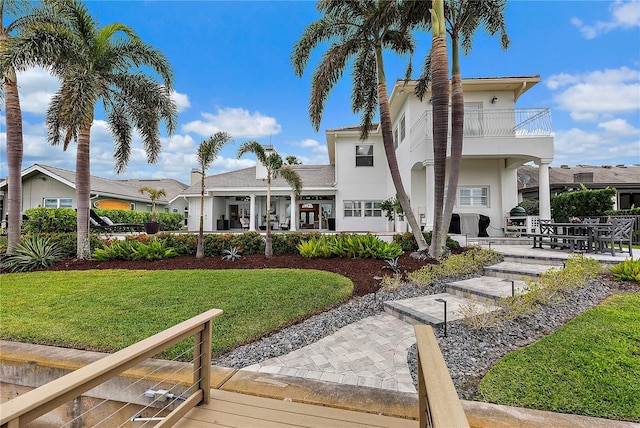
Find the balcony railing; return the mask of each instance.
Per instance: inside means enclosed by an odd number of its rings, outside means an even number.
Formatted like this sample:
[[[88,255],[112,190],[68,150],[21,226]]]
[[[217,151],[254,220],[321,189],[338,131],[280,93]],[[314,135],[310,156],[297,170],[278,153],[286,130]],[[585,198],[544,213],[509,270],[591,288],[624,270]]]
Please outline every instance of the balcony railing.
[[[552,135],[552,126],[550,110],[546,108],[506,109],[493,109],[487,110],[475,108],[466,108],[464,118],[464,137],[516,137],[520,138],[533,137],[548,137]],[[433,137],[433,119],[431,110],[427,110],[414,124],[411,129],[412,141],[416,141]],[[451,133],[451,121],[449,121],[449,137]]]

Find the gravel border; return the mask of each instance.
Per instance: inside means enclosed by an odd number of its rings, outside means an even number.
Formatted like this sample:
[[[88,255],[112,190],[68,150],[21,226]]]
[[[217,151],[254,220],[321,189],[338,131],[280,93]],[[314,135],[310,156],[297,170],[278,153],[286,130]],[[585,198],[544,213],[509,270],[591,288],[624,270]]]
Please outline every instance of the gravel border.
[[[566,300],[547,306],[538,306],[538,313],[503,322],[500,326],[475,330],[468,328],[458,321],[448,323],[447,329],[448,337],[442,337],[442,331],[436,332],[439,344],[459,396],[464,399],[471,399],[477,392],[480,380],[495,363],[507,353],[528,345],[551,333],[578,315],[599,303],[612,293],[612,289],[599,279],[594,279],[581,289],[565,293]],[[425,290],[409,283],[394,291],[380,291],[360,297],[355,297],[343,305],[314,316],[300,323],[281,330],[273,334],[224,354],[211,362],[215,365],[239,369],[272,358],[280,356],[318,341],[347,325],[382,312],[384,301],[403,299],[444,292],[446,282],[442,281]],[[416,346],[410,348],[407,360],[414,382],[417,388]],[[480,275],[470,275],[462,279]]]

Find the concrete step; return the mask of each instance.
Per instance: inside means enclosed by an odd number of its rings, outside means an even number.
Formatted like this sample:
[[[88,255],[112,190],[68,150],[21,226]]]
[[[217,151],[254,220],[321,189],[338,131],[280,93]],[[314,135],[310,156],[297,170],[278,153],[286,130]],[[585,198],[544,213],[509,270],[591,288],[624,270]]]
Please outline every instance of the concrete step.
[[[521,263],[517,262],[502,262],[497,264],[486,267],[484,271],[485,276],[499,277],[511,280],[520,280],[525,277],[539,278],[543,273],[552,268],[552,266],[544,264]]]
[[[503,254],[503,261],[506,262],[529,264],[547,265],[555,267],[562,267],[567,258],[548,256],[519,255]]]
[[[533,246],[533,238],[522,236],[518,237],[467,237],[467,245],[479,245],[487,247],[491,247],[493,245],[526,245]]]
[[[483,276],[454,282],[447,283],[446,288],[446,292],[452,294],[481,302],[497,304],[500,298],[512,296],[512,292],[516,294],[522,294],[526,286],[526,282],[519,280],[513,280],[497,277]]]
[[[435,326],[441,326],[444,322],[444,303],[436,299],[446,301],[447,321],[448,322],[464,318],[460,310],[462,305],[473,306],[478,307],[477,301],[448,293],[441,293],[432,295],[418,297],[393,301],[388,301],[384,303],[384,311],[410,324],[425,324]],[[494,311],[500,308],[493,305],[482,305],[480,310],[489,311]]]

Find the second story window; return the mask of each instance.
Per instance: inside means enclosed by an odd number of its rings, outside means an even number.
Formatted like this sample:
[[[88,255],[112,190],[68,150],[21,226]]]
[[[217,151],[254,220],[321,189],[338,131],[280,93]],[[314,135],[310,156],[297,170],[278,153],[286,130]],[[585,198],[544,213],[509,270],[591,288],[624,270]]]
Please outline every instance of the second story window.
[[[400,142],[401,142],[405,139],[406,133],[406,123],[405,116],[402,116],[401,120],[400,118]]]
[[[359,145],[356,145],[356,167],[363,166],[373,166],[373,145],[369,144],[363,144]]]

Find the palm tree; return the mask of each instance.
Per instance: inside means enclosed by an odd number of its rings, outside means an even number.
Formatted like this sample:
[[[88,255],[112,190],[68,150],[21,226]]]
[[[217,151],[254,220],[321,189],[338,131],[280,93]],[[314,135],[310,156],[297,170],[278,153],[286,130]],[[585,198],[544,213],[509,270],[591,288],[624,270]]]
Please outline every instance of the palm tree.
[[[196,258],[200,259],[204,257],[204,205],[205,183],[205,175],[207,170],[215,160],[223,146],[232,140],[231,135],[225,132],[219,131],[205,141],[201,142],[198,148],[197,156],[199,168],[199,172],[201,175],[201,194],[200,207],[199,230],[196,255]]]
[[[320,0],[316,8],[325,15],[308,26],[295,46],[291,56],[291,62],[297,75],[302,76],[313,49],[326,43],[330,44],[313,76],[309,113],[312,124],[317,131],[320,125],[323,109],[330,92],[344,72],[348,64],[353,60],[353,72],[352,111],[362,113],[361,126],[361,139],[366,139],[378,106],[384,147],[388,165],[398,198],[420,249],[425,250],[427,245],[412,209],[401,179],[393,142],[392,127],[383,58],[383,51],[387,49],[402,55],[413,53],[414,41],[408,27],[400,26],[402,10],[398,2],[389,0],[356,0],[352,1]]]
[[[303,185],[302,180],[298,173],[290,166],[284,164],[281,156],[275,151],[267,153],[261,144],[255,141],[246,141],[239,147],[237,155],[238,159],[247,153],[253,153],[258,161],[266,168],[267,178],[266,222],[265,257],[270,257],[273,255],[270,219],[271,198],[271,182],[280,175],[290,186],[294,192],[295,200],[292,204],[296,202],[299,197]]]
[[[156,201],[162,197],[166,197],[167,193],[165,189],[156,189],[148,186],[144,186],[139,189],[141,194],[148,193],[149,197],[152,203],[152,207],[151,222],[157,222],[156,207]]]
[[[8,231],[7,254],[13,254],[20,239],[20,230],[22,199],[22,184],[21,177],[23,150],[22,118],[16,73],[14,68],[11,64],[7,65],[3,64],[2,69],[2,79],[5,103],[6,127],[6,144],[8,171],[8,201],[7,212],[8,221],[7,225]],[[10,39],[15,36],[15,31],[19,29],[18,19],[26,14],[30,3],[26,1],[12,1],[0,0],[0,51],[4,54],[9,47]],[[13,18],[13,20],[5,25],[5,17]]]
[[[116,173],[120,173],[125,169],[130,157],[133,128],[137,129],[149,162],[154,164],[160,152],[159,123],[164,120],[169,135],[173,132],[177,122],[177,109],[171,98],[173,76],[170,64],[162,53],[141,40],[130,27],[116,22],[100,28],[89,14],[86,6],[78,0],[66,0],[53,2],[60,20],[50,25],[42,25],[22,37],[16,45],[14,63],[26,66],[43,65],[61,80],[61,87],[53,97],[46,115],[49,142],[54,145],[62,143],[65,151],[73,139],[77,142],[76,170],[76,203],[78,220],[77,257],[81,259],[90,257],[89,236],[90,183],[90,133],[96,105],[101,101],[115,144],[114,156]],[[162,84],[143,70],[149,69],[162,79]]]
[[[460,66],[460,48],[466,56],[470,53],[474,34],[481,24],[491,36],[500,33],[501,47],[506,50],[510,43],[506,31],[504,16],[506,0],[448,0],[443,3],[444,12],[440,17],[444,17],[442,24],[446,25],[446,30],[451,38],[452,52],[451,107],[451,142],[447,199],[441,206],[439,193],[436,193],[435,221],[431,255],[438,257],[444,247],[456,197],[463,145],[464,123],[464,99]],[[410,2],[406,16],[413,24],[431,26],[434,16],[424,2]],[[422,100],[431,79],[434,63],[431,52],[427,55],[416,93]],[[440,168],[435,171],[437,186],[444,185],[446,170]],[[434,110],[434,153],[436,149],[435,126],[439,127],[439,133],[443,132],[443,122],[436,120]],[[435,165],[444,164],[441,158],[434,160]],[[442,147],[438,146],[439,156],[442,156]],[[438,222],[439,212],[442,212],[442,217]],[[444,149],[446,154],[446,143]]]
[[[288,165],[299,165],[303,163],[294,155],[290,155],[285,158]]]

